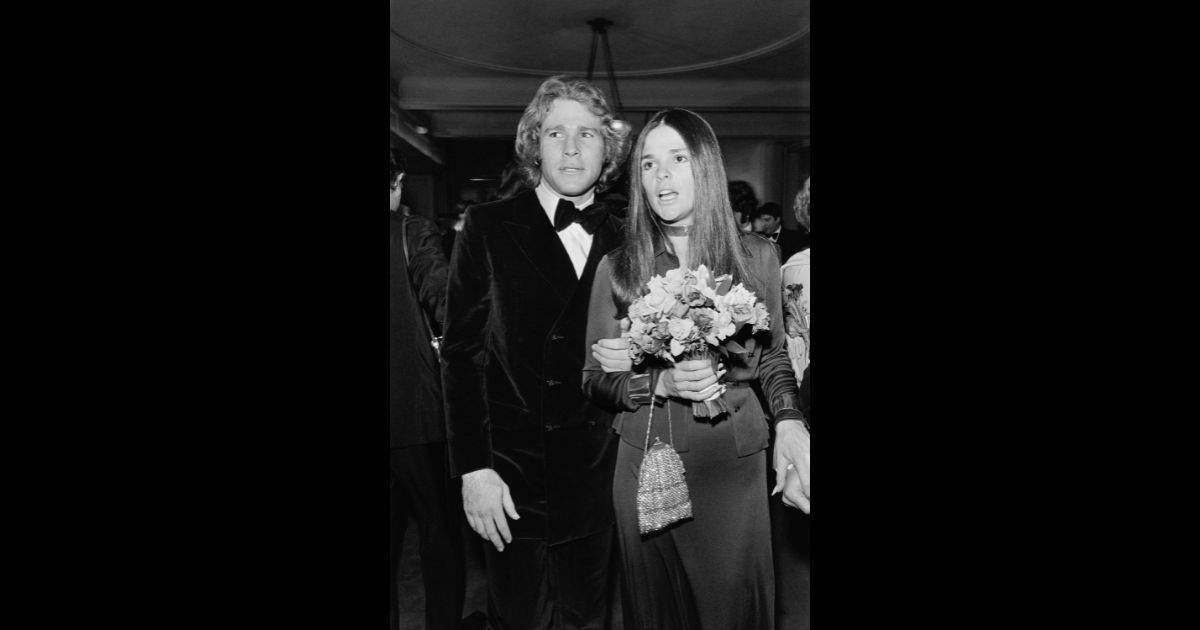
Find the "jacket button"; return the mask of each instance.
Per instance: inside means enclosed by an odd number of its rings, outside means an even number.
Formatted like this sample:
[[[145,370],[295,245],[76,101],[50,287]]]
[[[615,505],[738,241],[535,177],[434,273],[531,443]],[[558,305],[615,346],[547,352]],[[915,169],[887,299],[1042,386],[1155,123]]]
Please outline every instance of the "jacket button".
[[[565,339],[564,335],[559,334],[555,333],[551,335],[550,340],[553,341],[559,341]]]
[[[562,384],[562,382],[557,380],[551,379],[549,379],[545,381],[546,385],[551,387],[556,386]]]
[[[552,431],[558,428],[560,428],[556,426],[551,424],[545,424],[544,427],[546,431]]]

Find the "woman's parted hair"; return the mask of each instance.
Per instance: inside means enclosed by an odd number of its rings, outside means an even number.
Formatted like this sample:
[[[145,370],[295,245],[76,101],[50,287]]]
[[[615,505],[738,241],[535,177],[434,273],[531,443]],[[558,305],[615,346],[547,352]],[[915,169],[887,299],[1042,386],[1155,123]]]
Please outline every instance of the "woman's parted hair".
[[[605,150],[604,166],[596,185],[596,191],[602,191],[617,179],[626,157],[629,145],[629,124],[612,124],[616,119],[602,92],[592,84],[583,80],[556,75],[543,82],[532,100],[526,108],[519,122],[515,144],[515,155],[519,165],[519,169],[527,184],[532,188],[537,186],[541,180],[540,157],[540,134],[541,126],[554,102],[559,99],[575,100],[601,119]]]
[[[732,274],[734,283],[743,282],[751,290],[756,290],[757,281],[749,271],[747,258],[750,254],[742,242],[741,232],[732,215],[723,158],[715,134],[709,124],[697,114],[685,109],[671,109],[658,112],[649,120],[639,135],[630,160],[629,207],[625,228],[624,254],[613,257],[614,296],[620,310],[642,295],[647,282],[654,274],[654,254],[665,238],[659,219],[652,209],[642,185],[640,162],[648,133],[656,127],[665,125],[678,132],[688,147],[694,184],[693,222],[690,237],[688,266],[694,269],[704,263],[714,275]]]

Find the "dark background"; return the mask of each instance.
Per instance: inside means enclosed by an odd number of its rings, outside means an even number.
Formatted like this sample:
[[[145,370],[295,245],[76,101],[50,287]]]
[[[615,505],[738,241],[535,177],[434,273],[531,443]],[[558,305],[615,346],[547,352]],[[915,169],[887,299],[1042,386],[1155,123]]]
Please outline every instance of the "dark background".
[[[120,456],[102,446],[104,463],[120,472],[102,483],[114,495],[82,516],[90,534],[88,549],[106,549],[103,571],[135,567],[138,587],[122,590],[120,617],[151,617],[159,627],[230,625],[281,628],[366,628],[383,623],[385,317],[382,182],[386,4],[281,14],[263,9],[189,16],[173,29],[124,41],[103,59],[118,71],[71,86],[96,100],[93,131],[69,146],[88,158],[84,186],[114,210],[77,214],[68,224],[125,273],[83,305],[108,315],[103,326],[89,319],[89,333],[114,342],[82,357],[105,422],[88,422],[75,439],[95,434],[123,442]],[[821,165],[824,312],[823,373],[818,406],[819,490],[817,624],[827,627],[969,627],[986,622],[1026,625],[1032,607],[1068,600],[1057,579],[1084,559],[1062,510],[1079,506],[1068,477],[1054,476],[1069,436],[1079,435],[1081,411],[1055,397],[1069,390],[1072,322],[1056,310],[1081,292],[1046,267],[1058,250],[1046,247],[1053,220],[1030,214],[1068,200],[1054,191],[1017,195],[1064,173],[1042,111],[1015,108],[1012,98],[1054,88],[1055,79],[1036,73],[1036,37],[1026,39],[1027,54],[1012,50],[1010,32],[977,15],[969,32],[938,29],[941,17],[879,7],[868,21],[853,6],[820,7],[818,135],[823,137]],[[1045,138],[1034,151],[1027,137]]]

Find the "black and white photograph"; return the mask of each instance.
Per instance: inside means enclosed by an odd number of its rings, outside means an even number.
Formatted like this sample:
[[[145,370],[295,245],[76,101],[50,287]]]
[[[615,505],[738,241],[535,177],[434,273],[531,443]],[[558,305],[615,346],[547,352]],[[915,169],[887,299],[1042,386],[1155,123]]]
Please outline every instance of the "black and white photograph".
[[[802,1],[546,2],[392,0],[390,6],[390,496],[390,630],[806,630],[810,627],[811,215],[810,6]]]

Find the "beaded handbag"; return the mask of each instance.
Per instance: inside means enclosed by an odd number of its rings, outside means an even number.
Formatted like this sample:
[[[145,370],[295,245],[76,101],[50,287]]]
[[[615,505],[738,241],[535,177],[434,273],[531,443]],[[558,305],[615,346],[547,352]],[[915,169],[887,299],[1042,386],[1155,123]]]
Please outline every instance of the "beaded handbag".
[[[638,521],[640,533],[645,534],[660,530],[680,520],[692,517],[692,509],[687,485],[684,476],[685,472],[683,464],[672,444],[664,443],[656,436],[653,445],[649,443],[655,405],[651,402],[643,460],[640,467],[637,494]],[[669,439],[674,443],[670,415],[671,403],[667,400]]]

